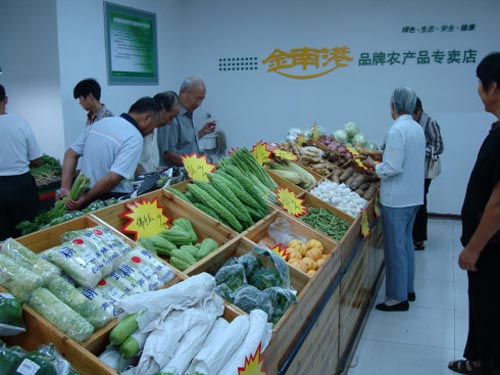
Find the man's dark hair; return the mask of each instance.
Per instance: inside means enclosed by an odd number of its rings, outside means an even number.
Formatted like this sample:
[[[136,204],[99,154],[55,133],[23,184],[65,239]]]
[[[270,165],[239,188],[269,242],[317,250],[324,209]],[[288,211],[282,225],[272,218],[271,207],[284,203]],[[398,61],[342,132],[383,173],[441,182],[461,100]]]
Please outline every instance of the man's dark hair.
[[[95,99],[99,101],[101,97],[101,88],[99,84],[96,80],[88,78],[90,79],[85,79],[79,82],[75,87],[73,93],[74,99],[78,99],[78,98],[82,97],[86,98],[89,94],[93,95]]]
[[[0,101],[3,101],[4,100],[6,96],[6,92],[4,87],[0,83]]]
[[[478,65],[476,70],[476,74],[479,79],[480,80],[484,90],[488,90],[492,82],[496,82],[500,88],[500,52],[495,52],[486,56]]]
[[[417,97],[414,113],[415,113],[420,110],[423,110],[421,99],[418,97]]]
[[[162,108],[158,102],[158,101],[150,97],[143,97],[139,99],[129,108],[129,113],[135,113],[139,114],[151,112],[154,113],[159,113],[162,109]]]
[[[177,94],[173,91],[167,91],[160,93],[156,94],[153,98],[158,101],[163,110],[167,111],[167,112],[171,110],[175,105],[179,103],[179,99]]]

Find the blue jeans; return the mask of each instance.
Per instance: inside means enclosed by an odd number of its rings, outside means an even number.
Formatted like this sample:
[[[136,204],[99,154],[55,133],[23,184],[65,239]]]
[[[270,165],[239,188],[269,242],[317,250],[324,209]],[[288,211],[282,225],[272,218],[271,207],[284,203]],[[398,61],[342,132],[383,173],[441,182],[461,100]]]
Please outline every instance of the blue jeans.
[[[419,206],[415,206],[396,208],[382,205],[382,216],[386,281],[386,298],[401,301],[407,300],[408,293],[414,292],[414,281],[415,267],[414,248],[412,236],[412,230],[417,210]]]

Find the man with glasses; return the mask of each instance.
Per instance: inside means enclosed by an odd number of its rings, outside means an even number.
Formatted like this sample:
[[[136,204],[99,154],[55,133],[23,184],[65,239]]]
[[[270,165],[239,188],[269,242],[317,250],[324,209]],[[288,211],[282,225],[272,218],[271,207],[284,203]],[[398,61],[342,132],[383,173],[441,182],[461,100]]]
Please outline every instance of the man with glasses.
[[[171,122],[170,126],[166,126],[158,129],[158,146],[160,154],[160,166],[183,166],[182,156],[192,154],[200,154],[200,150],[198,144],[198,140],[210,133],[214,132],[216,125],[216,121],[209,121],[197,132],[193,122],[193,113],[202,103],[205,98],[206,92],[206,87],[204,81],[199,77],[193,76],[187,78],[182,82],[179,93],[180,108],[179,113]]]

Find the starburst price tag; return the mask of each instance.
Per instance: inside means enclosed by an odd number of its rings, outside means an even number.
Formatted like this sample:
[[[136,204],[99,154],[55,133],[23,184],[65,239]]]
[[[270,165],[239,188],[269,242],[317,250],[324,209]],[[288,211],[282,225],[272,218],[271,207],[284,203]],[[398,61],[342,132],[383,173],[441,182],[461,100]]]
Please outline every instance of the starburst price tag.
[[[271,250],[279,255],[284,259],[287,260],[289,256],[288,248],[280,243],[279,243],[274,246],[275,247],[270,247]]]
[[[313,140],[318,140],[319,138],[319,129],[317,124],[315,123],[312,128],[312,135],[311,135]]]
[[[370,231],[368,219],[367,211],[365,210],[363,210],[361,216],[361,234],[363,238],[369,237]]]
[[[306,136],[305,138],[304,134],[299,134],[296,141],[298,146],[298,147],[302,147],[305,142],[306,144]]]
[[[252,154],[259,164],[262,165],[267,162],[270,161],[271,152],[267,150],[267,143],[265,143],[261,141],[260,141],[255,145],[254,145],[251,151]]]
[[[294,154],[285,150],[277,149],[273,151],[274,155],[284,160],[295,161],[297,161],[297,156]]]
[[[244,367],[238,367],[238,375],[267,375],[267,373],[263,371],[262,367],[263,365],[263,361],[261,353],[261,343],[259,343],[255,353],[250,355],[251,358],[245,357],[245,362]]]
[[[277,199],[285,210],[294,216],[297,217],[301,216],[307,213],[307,209],[304,204],[304,199],[298,198],[295,193],[291,191],[287,188],[283,188],[279,187],[276,190]]]
[[[191,179],[204,181],[209,183],[208,174],[212,172],[216,169],[215,165],[209,163],[205,155],[199,156],[194,153],[192,154],[183,156],[182,158],[184,166],[188,174]]]
[[[168,228],[169,218],[164,213],[164,209],[158,205],[158,200],[155,198],[151,200],[145,199],[126,204],[127,211],[118,215],[129,220],[121,229],[121,232],[125,233],[132,234],[135,240],[145,237],[155,235]]]

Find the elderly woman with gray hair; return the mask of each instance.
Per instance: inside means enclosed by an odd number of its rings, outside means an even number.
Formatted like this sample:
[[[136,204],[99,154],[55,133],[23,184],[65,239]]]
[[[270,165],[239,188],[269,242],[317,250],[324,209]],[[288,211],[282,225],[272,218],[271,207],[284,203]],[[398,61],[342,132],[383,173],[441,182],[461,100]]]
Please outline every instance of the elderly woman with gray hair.
[[[416,297],[414,287],[415,262],[412,229],[418,207],[423,203],[424,191],[422,183],[424,179],[425,145],[425,136],[421,126],[413,120],[412,115],[415,108],[417,97],[414,91],[408,87],[398,87],[393,91],[390,104],[392,117],[394,121],[386,136],[386,144],[382,162],[376,166],[376,172],[381,181],[380,194],[384,242],[384,249],[386,280],[386,301],[375,306],[377,310],[386,311],[406,311],[410,308],[408,301],[414,301]]]

